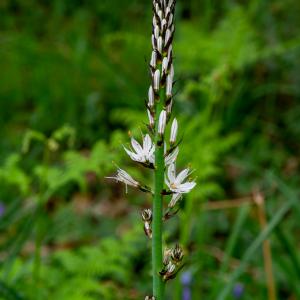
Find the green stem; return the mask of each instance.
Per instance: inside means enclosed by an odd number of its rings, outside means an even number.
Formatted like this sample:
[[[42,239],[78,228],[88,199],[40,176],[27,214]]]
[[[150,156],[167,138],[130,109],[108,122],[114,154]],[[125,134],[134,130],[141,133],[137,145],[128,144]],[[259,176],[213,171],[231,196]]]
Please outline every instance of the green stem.
[[[163,197],[161,193],[163,189],[164,185],[164,146],[162,142],[160,145],[161,138],[158,133],[158,128],[159,114],[163,108],[164,98],[165,91],[162,88],[159,101],[156,105],[156,126],[155,141],[156,145],[155,152],[155,165],[154,184],[155,188],[154,192],[153,207],[152,235],[152,255],[153,289],[153,295],[156,300],[164,300],[164,283],[159,273],[162,269],[163,252],[162,249],[162,228],[163,206]]]

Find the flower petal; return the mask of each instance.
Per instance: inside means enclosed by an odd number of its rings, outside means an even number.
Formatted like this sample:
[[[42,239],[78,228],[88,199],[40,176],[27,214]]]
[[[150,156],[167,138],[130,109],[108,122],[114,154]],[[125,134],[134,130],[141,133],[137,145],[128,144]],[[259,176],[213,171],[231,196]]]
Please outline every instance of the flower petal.
[[[168,172],[167,173],[169,181],[172,183],[175,181],[176,170],[175,169],[175,164],[170,164],[168,168]]]
[[[177,175],[177,176],[174,183],[177,185],[181,184],[186,178],[189,174],[189,170],[188,168],[183,170]]]
[[[191,191],[189,190],[191,190],[196,186],[196,182],[192,181],[193,182],[188,182],[181,184],[177,187],[177,190],[181,193],[187,193]]]
[[[171,200],[168,205],[169,208],[173,208],[181,198],[182,196],[182,194],[178,193],[174,194],[173,193]]]
[[[133,138],[131,138],[131,143],[133,148],[138,155],[142,155],[143,153],[143,149],[139,143]]]

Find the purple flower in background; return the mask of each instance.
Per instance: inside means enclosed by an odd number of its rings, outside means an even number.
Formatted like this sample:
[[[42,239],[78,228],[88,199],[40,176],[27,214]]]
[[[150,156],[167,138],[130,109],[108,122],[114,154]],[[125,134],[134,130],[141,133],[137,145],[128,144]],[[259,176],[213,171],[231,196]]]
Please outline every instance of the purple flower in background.
[[[183,287],[182,300],[190,300],[192,299],[191,295],[191,291],[190,287],[192,279],[192,275],[191,272],[187,271],[188,272],[184,272],[181,277],[181,282]]]
[[[243,297],[244,291],[244,285],[240,283],[237,283],[233,288],[233,297],[236,299],[241,299],[242,295]]]
[[[0,204],[0,218],[5,212],[5,206],[1,201]]]

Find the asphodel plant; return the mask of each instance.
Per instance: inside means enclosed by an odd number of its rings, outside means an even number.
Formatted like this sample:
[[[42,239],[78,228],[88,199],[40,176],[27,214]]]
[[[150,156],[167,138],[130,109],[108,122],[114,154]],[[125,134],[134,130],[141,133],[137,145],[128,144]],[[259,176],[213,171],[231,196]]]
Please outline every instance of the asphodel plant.
[[[173,97],[172,91],[174,80],[173,53],[172,45],[175,29],[174,24],[175,0],[153,0],[152,44],[152,52],[149,65],[151,77],[151,82],[148,92],[148,99],[145,103],[149,122],[146,129],[147,132],[142,134],[142,142],[140,143],[133,137],[131,137],[131,147],[124,147],[125,151],[132,160],[144,167],[151,169],[154,173],[153,187],[146,186],[118,167],[117,174],[113,177],[108,177],[123,183],[127,186],[131,186],[152,194],[152,209],[145,209],[142,213],[142,219],[144,223],[144,231],[152,242],[152,259],[153,295],[145,298],[151,300],[163,300],[165,283],[176,276],[177,272],[182,268],[183,251],[178,244],[171,248],[163,248],[162,234],[163,230],[163,222],[176,214],[179,208],[179,203],[183,195],[189,192],[195,187],[196,183],[188,178],[191,172],[188,168],[177,174],[176,169],[176,160],[179,153],[179,142],[177,141],[178,123],[176,119],[172,117]],[[171,122],[170,135],[166,136],[167,128]]]

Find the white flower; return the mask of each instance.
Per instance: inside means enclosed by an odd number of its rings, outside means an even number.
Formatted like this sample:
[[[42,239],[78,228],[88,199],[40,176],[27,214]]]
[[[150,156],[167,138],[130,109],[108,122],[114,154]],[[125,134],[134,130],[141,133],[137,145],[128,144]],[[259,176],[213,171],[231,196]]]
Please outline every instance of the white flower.
[[[173,144],[176,142],[177,133],[178,129],[178,123],[176,118],[175,117],[172,123],[171,130],[170,139],[170,143]]]
[[[146,163],[148,162],[153,163],[153,154],[155,150],[155,147],[148,133],[143,139],[143,146],[142,146],[133,138],[131,138],[131,144],[134,151],[130,151],[125,146],[124,149],[133,161],[136,161],[142,163]]]
[[[171,152],[173,153],[171,153],[165,157],[165,165],[168,166],[175,163],[176,160],[179,152],[179,148],[177,147]]]
[[[191,181],[184,182],[186,178],[190,175],[190,171],[188,168],[181,171],[176,177],[176,173],[175,164],[172,164],[168,166],[167,177],[165,180],[166,183],[169,188],[173,193],[177,194],[181,194],[190,192],[195,186],[197,182]]]
[[[105,178],[115,179],[116,181],[125,183],[126,187],[126,194],[127,192],[127,185],[133,186],[134,187],[138,187],[140,186],[139,182],[138,182],[131,177],[127,172],[119,168],[118,167],[117,174],[117,175],[113,177],[107,177]]]
[[[158,133],[161,135],[163,135],[165,130],[166,124],[166,120],[167,116],[166,115],[166,111],[164,110],[162,110],[159,117],[158,129]]]

